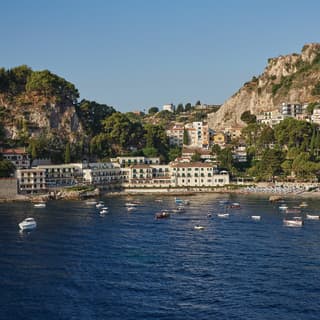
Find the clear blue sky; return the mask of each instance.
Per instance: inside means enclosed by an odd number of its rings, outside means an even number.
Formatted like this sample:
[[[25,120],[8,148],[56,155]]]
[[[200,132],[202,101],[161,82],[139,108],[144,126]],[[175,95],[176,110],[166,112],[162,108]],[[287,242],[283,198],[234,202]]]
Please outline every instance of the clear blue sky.
[[[10,68],[26,63],[34,70],[47,69],[73,83],[79,89],[81,97],[114,106],[118,111],[147,110],[152,106],[161,106],[167,103],[194,103],[198,100],[204,103],[221,104],[240,88],[244,82],[263,72],[268,58],[300,51],[303,45],[310,42],[320,42],[320,0],[271,0],[267,1],[249,0],[108,0],[54,0],[50,1],[36,0],[8,0],[0,2],[1,17],[0,21],[1,67]]]

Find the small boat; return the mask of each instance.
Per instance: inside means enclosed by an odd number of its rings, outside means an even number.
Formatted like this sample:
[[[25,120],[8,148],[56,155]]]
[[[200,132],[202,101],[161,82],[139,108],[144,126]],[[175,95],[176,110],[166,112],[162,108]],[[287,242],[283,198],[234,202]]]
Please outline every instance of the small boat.
[[[108,213],[108,209],[104,208],[100,211],[101,216],[102,215],[107,214]]]
[[[285,211],[285,213],[301,213],[301,209],[295,208],[287,208]]]
[[[176,208],[176,212],[180,213],[184,213],[185,211],[185,207],[180,205]]]
[[[189,201],[188,200],[184,200],[176,198],[175,199],[175,203],[178,204],[185,205],[189,205]]]
[[[229,213],[221,213],[216,215],[219,217],[222,218],[228,218],[229,217]]]
[[[254,215],[250,217],[252,218],[252,219],[257,221],[261,220],[261,216],[255,215]]]
[[[134,202],[130,203],[126,203],[125,206],[128,207],[136,207],[138,204]]]
[[[164,210],[164,211],[159,212],[155,214],[155,219],[159,219],[168,218],[170,217],[170,213],[168,211]]]
[[[161,199],[155,199],[155,202],[163,202],[163,200]]]
[[[199,225],[195,225],[194,228],[196,230],[204,230],[204,226]]]
[[[132,207],[127,207],[127,209],[130,213],[130,211],[135,211],[137,208],[134,206],[130,206]]]
[[[240,204],[236,202],[230,204],[230,208],[239,209],[241,208]]]
[[[303,202],[299,205],[302,209],[304,207],[308,207],[308,204],[305,202]]]
[[[35,220],[33,219],[35,218],[30,217],[28,218],[27,218],[20,223],[19,224],[20,229],[24,231],[24,230],[28,231],[26,230],[32,230],[36,228],[37,226],[37,224]]]
[[[306,217],[306,219],[311,220],[319,220],[320,219],[319,215],[313,215],[307,214]]]
[[[85,202],[87,206],[88,205],[96,205],[97,203],[97,201],[93,200],[89,200]]]
[[[284,226],[293,227],[302,227],[303,223],[303,220],[296,217],[297,218],[289,219],[284,219],[283,222]]]
[[[101,200],[100,202],[96,204],[96,208],[100,209],[100,208],[104,207],[104,204]]]
[[[284,204],[283,203],[280,207],[279,205],[279,210],[283,210],[283,211],[288,209],[288,206]]]
[[[207,215],[207,217],[212,217],[212,213],[209,212]]]
[[[45,208],[46,207],[46,203],[44,202],[40,203],[35,203],[34,206],[36,208]]]

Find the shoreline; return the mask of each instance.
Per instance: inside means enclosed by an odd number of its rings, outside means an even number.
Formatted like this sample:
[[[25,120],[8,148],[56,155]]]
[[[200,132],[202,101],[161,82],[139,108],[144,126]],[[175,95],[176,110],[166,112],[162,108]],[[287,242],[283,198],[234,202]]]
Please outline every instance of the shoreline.
[[[147,195],[154,196],[190,196],[202,194],[234,194],[256,196],[269,198],[273,197],[277,197],[282,199],[287,198],[293,198],[293,197],[302,199],[311,198],[313,199],[318,198],[320,199],[320,191],[315,191],[291,192],[287,193],[275,192],[251,191],[245,190],[240,188],[232,190],[231,189],[209,190],[198,189],[192,190],[184,190],[182,189],[174,191],[175,190],[165,190],[153,189],[133,189],[117,191],[101,192],[98,194],[83,198],[80,194],[75,194],[71,197],[67,196],[58,198],[50,198],[50,193],[45,194],[25,195],[17,195],[11,198],[1,198],[0,203],[13,202],[36,202],[50,200],[79,200],[89,198],[101,197],[134,196],[143,196]]]

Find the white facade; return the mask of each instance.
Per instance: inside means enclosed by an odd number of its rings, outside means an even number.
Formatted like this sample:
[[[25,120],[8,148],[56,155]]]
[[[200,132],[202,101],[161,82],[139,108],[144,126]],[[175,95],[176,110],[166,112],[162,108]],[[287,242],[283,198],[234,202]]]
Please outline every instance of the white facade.
[[[46,170],[42,169],[32,168],[34,169],[19,169],[16,171],[16,175],[18,182],[18,188],[20,193],[40,193],[45,191],[46,189],[46,178],[45,171]]]
[[[111,162],[120,164],[121,167],[123,167],[140,164],[160,164],[160,158],[158,157],[153,157],[135,156],[118,156],[120,157],[113,158],[112,157]]]
[[[50,165],[41,165],[36,168],[45,170],[46,180],[47,187],[53,187],[70,186],[75,185],[82,182],[83,176],[83,163],[74,163],[70,164]]]
[[[311,117],[311,120],[313,123],[320,124],[320,108],[315,108],[313,111],[313,113]]]
[[[181,187],[185,186],[190,187],[206,187],[221,186],[229,184],[229,175],[227,172],[217,173],[212,165],[205,163],[197,162],[199,163],[174,163],[171,165],[172,175],[172,179],[171,181],[172,185]]]
[[[163,111],[165,111],[174,112],[175,110],[175,106],[172,104],[167,104],[163,105]]]
[[[128,181],[128,170],[121,168],[119,164],[102,162],[100,163],[89,163],[87,167],[83,171],[83,182],[89,184],[99,185],[114,184],[119,184],[117,183]]]
[[[30,157],[28,153],[26,152],[24,148],[14,148],[12,149],[1,149],[0,152],[2,155],[4,160],[7,160],[14,164],[14,166],[18,169],[25,169],[30,167]]]
[[[209,129],[208,125],[202,122],[192,122],[194,123],[189,123],[185,126],[188,136],[188,145],[194,147],[207,147],[209,146],[210,138]]]
[[[184,125],[182,124],[175,124],[172,128],[167,130],[166,133],[169,139],[169,144],[171,145],[175,145],[181,147],[183,146],[184,129]]]

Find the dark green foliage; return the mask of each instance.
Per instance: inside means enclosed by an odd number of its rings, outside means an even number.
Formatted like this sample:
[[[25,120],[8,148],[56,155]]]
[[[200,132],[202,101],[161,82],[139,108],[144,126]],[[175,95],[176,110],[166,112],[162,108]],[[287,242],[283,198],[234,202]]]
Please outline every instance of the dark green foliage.
[[[315,96],[319,96],[320,94],[320,82],[318,82],[314,87],[311,92],[312,95]]]
[[[73,104],[76,103],[77,99],[79,95],[78,91],[73,84],[47,70],[37,71],[32,72],[28,78],[27,82],[25,87],[27,92],[36,92],[41,94],[48,98],[53,96],[57,98],[59,102],[66,100]]]
[[[177,105],[176,112],[178,114],[182,112],[184,112],[184,107],[182,103],[181,103]]]
[[[70,143],[67,143],[66,146],[64,157],[64,163],[66,163],[66,164],[71,162],[71,156]]]
[[[114,108],[105,104],[100,104],[94,101],[83,100],[76,106],[76,110],[78,115],[85,130],[88,135],[92,136],[96,135],[100,133],[102,129],[102,121],[111,115],[116,112]]]
[[[0,178],[3,178],[12,176],[14,172],[15,168],[15,167],[10,161],[6,160],[0,160]]]
[[[192,110],[192,106],[191,103],[187,103],[186,105],[185,103],[185,108],[184,108],[186,112],[191,111]]]
[[[191,159],[192,162],[197,162],[201,161],[201,155],[200,153],[196,151],[192,156]]]
[[[181,157],[182,151],[183,150],[179,147],[172,147],[174,148],[170,148],[168,154],[168,161],[174,161],[176,158]]]
[[[157,107],[151,107],[148,111],[149,114],[151,115],[155,114],[159,112],[159,108]]]
[[[287,118],[277,125],[274,130],[275,138],[278,144],[282,146],[287,146],[288,148],[295,147],[305,152],[307,148],[310,144],[310,140],[312,136],[313,130],[313,125],[305,121],[297,120],[293,118]]]
[[[184,145],[188,145],[189,143],[188,133],[186,129],[184,129],[183,138],[183,143]]]
[[[247,124],[254,123],[256,122],[256,116],[249,111],[246,111],[242,113],[240,119]]]

